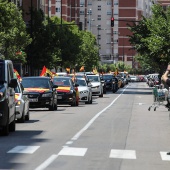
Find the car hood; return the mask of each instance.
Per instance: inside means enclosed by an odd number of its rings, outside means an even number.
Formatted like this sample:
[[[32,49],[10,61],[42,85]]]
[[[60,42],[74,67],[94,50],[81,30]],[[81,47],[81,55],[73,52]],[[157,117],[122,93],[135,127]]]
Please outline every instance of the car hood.
[[[58,87],[57,90],[59,92],[69,92],[71,88],[72,87],[68,86],[66,87]]]
[[[93,87],[100,86],[100,82],[91,82],[92,86]]]
[[[88,87],[80,86],[78,86],[78,91],[81,91],[88,90]]]
[[[24,91],[27,92],[36,92],[40,93],[49,92],[50,90],[51,89],[39,88],[24,88]]]

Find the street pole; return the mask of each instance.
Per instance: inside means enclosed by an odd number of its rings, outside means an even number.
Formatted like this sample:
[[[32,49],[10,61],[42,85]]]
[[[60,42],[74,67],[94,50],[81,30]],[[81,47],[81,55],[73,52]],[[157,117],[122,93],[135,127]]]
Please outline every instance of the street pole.
[[[90,8],[88,12],[89,18],[89,31],[91,31],[91,10]]]
[[[125,65],[124,60],[124,35],[123,38],[123,72],[124,70],[124,63]]]

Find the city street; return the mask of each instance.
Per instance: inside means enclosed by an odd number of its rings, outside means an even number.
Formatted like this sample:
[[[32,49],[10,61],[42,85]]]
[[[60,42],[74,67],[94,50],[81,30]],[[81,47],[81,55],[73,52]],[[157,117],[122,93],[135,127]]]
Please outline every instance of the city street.
[[[0,136],[0,169],[31,170],[112,170],[170,170],[170,155],[165,154],[170,151],[170,127],[169,112],[164,106],[160,106],[156,111],[152,110],[148,111],[149,106],[153,103],[152,89],[144,82],[137,83],[130,83],[123,88],[120,88],[116,93],[108,92],[101,98],[93,96],[93,104],[87,104],[81,103],[78,107],[64,106],[58,106],[58,111],[50,111],[47,109],[30,109],[30,121],[16,124],[16,132],[12,132],[9,136]]]

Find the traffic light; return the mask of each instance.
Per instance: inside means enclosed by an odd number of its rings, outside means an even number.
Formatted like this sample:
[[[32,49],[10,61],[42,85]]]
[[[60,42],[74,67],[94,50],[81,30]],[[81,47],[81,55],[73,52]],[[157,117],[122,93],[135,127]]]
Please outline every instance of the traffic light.
[[[111,21],[111,27],[114,27],[114,18],[112,16]]]

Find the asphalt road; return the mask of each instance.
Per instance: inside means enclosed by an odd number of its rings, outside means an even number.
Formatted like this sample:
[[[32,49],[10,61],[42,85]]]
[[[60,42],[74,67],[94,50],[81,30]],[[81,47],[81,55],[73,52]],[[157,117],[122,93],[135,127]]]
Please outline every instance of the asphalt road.
[[[43,109],[30,110],[30,121],[23,123],[17,123],[17,127],[16,132],[10,133],[8,137],[0,136],[0,169],[31,170],[112,170],[170,170],[170,156],[166,154],[170,149],[170,123],[168,110],[162,104],[155,112],[152,108],[149,112],[148,108],[153,102],[152,90],[147,86],[145,82],[140,83],[131,83],[114,94],[109,91],[103,98],[93,97],[93,104],[82,104],[78,107],[62,106],[58,107],[58,111],[50,111]]]

